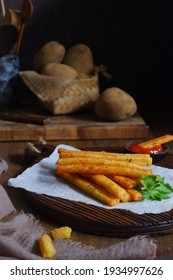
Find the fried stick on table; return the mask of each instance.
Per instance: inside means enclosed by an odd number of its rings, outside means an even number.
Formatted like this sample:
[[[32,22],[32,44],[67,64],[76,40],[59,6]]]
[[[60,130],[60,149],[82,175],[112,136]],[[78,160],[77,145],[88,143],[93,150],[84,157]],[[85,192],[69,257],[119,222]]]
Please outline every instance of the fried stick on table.
[[[40,237],[38,243],[39,241],[39,246],[42,257],[46,259],[53,259],[56,253],[55,247],[54,246],[52,242],[52,240],[50,236],[46,234],[45,234]]]

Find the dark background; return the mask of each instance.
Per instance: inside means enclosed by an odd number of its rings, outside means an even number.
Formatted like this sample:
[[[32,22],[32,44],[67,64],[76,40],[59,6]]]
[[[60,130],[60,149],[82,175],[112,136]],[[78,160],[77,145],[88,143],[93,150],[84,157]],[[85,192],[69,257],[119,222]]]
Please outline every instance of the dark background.
[[[173,0],[167,0],[79,0],[32,0],[34,7],[34,13],[31,19],[27,24],[25,30],[20,51],[20,62],[22,70],[32,69],[32,60],[34,52],[49,40],[57,40],[67,48],[76,43],[84,43],[89,45],[93,53],[95,65],[104,64],[112,75],[112,80],[109,82],[104,81],[101,85],[101,90],[107,87],[114,86],[120,87],[132,95],[135,99],[138,105],[140,113],[147,118],[151,115],[154,119],[158,114],[164,117],[168,115],[172,117],[172,105],[171,100],[173,89],[172,81],[173,77],[172,65],[173,59],[173,26],[172,22],[173,8]],[[16,8],[20,9],[22,0],[6,1],[6,9],[12,8]]]

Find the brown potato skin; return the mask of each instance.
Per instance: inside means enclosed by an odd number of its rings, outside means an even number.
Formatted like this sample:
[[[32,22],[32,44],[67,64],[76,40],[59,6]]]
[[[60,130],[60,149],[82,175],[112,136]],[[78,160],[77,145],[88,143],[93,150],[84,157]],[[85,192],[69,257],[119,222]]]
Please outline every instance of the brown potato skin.
[[[64,64],[54,63],[49,63],[45,65],[44,65],[41,70],[41,74],[48,76],[52,76],[62,78],[62,79],[69,78],[73,78],[77,77],[78,74],[77,73],[73,68],[69,66]]]
[[[98,117],[111,121],[119,121],[124,120],[132,116],[136,113],[137,109],[137,105],[133,97],[121,89],[116,87],[111,87],[113,88],[109,88],[102,92],[96,101],[95,106],[95,113]]]
[[[35,54],[33,58],[33,62],[34,68],[37,72],[40,72],[42,68],[45,64],[52,63],[61,63],[65,54],[65,48],[63,45],[56,41],[49,41],[40,48]]]
[[[91,50],[87,45],[83,44],[78,44],[74,45],[66,51],[66,53],[62,62],[62,63],[70,66],[74,68],[79,74],[92,75],[94,70],[94,66],[93,57]]]

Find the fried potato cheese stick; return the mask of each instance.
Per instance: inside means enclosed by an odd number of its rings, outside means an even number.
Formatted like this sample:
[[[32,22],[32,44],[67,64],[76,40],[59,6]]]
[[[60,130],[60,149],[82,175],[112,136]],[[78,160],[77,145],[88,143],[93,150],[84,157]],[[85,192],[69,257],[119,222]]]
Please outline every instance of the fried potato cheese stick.
[[[122,187],[128,189],[135,188],[137,186],[137,182],[134,180],[130,178],[123,176],[109,175],[109,178],[114,181]]]
[[[82,164],[86,164],[101,165],[103,164],[108,165],[125,166],[123,167],[129,166],[133,167],[137,167],[137,168],[141,166],[142,168],[143,164],[137,164],[137,162],[120,161],[118,159],[116,160],[110,158],[100,157],[95,157],[89,156],[87,157],[78,157],[60,158],[58,160],[58,164],[61,165],[65,165]]]
[[[127,192],[130,194],[132,202],[133,201],[138,201],[142,200],[142,196],[143,197],[141,193],[135,189],[127,189]]]
[[[147,169],[143,167],[138,167],[118,166],[107,165],[101,164],[103,165],[84,164],[64,165],[60,165],[58,164],[56,168],[57,175],[58,174],[69,173],[88,174],[100,174],[104,175],[111,174],[124,176],[132,178],[138,178],[142,176],[143,175],[150,175],[152,174],[152,170]]]
[[[51,259],[55,256],[56,252],[55,248],[49,235],[45,234],[39,238],[39,246],[42,257],[47,259]]]
[[[69,150],[61,148],[59,148],[58,151],[60,158],[98,158],[96,159],[100,158],[112,160],[123,161],[134,163],[146,166],[151,166],[152,162],[152,159],[150,155],[148,154],[127,154],[115,153],[111,153],[102,151],[96,152],[98,151],[87,151],[73,150]]]
[[[120,199],[117,198],[100,187],[94,183],[88,180],[77,174],[67,174],[69,173],[60,174],[58,173],[59,176],[64,179],[68,181],[79,188],[80,189],[88,194],[93,197],[109,206],[114,206],[120,202]]]
[[[130,201],[130,196],[128,192],[113,181],[107,177],[103,175],[81,175],[83,176],[96,184],[101,186],[109,192],[111,193],[121,200],[121,201],[126,202]]]
[[[172,135],[166,134],[168,135],[165,135],[149,140],[138,144],[138,146],[139,146],[143,148],[151,148],[155,146],[161,145],[168,142],[173,141],[173,135]]]

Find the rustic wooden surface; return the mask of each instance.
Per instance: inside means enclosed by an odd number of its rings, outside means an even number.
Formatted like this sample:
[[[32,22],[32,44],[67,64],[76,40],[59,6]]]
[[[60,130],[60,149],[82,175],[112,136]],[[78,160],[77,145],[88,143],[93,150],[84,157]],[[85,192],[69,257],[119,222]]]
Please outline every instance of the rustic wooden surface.
[[[28,165],[25,160],[24,153],[27,144],[26,141],[21,141],[7,142],[5,141],[0,143],[0,151],[1,157],[7,161],[9,165],[8,171],[1,176],[1,183],[7,191],[14,205],[19,212],[22,210],[32,213],[40,220],[41,225],[45,227],[45,230],[49,232],[53,228],[58,226],[58,223],[37,213],[28,202],[26,198],[21,190],[12,188],[7,185],[8,178],[16,176],[22,172]],[[81,242],[83,244],[89,245],[93,246],[97,248],[106,247],[113,244],[117,243],[124,239],[124,237],[114,238],[116,237],[110,237],[100,236],[83,233],[78,232],[77,230],[73,230],[72,236],[72,240]],[[113,148],[116,146],[122,146],[122,141],[114,139],[110,140],[106,140],[69,140],[63,141],[64,144],[68,144],[74,146],[78,148],[101,147],[108,146]],[[152,238],[157,242],[157,257],[162,258],[173,252],[173,234],[169,234],[164,236],[157,236]],[[59,141],[49,141],[50,144],[55,145],[62,144],[62,141],[58,140]],[[172,146],[170,146],[170,152],[173,151]],[[162,132],[157,131],[158,135]]]
[[[16,110],[7,115],[0,113],[0,141],[36,140],[40,136],[46,140],[77,139],[112,139],[117,138],[121,139],[142,138],[146,138],[148,135],[148,126],[139,114],[138,114],[126,120],[117,122],[110,122],[99,119],[92,112],[58,116],[43,115],[20,112],[20,110]],[[10,119],[10,115],[13,121],[4,120],[5,117]],[[19,121],[15,121],[18,117]]]

